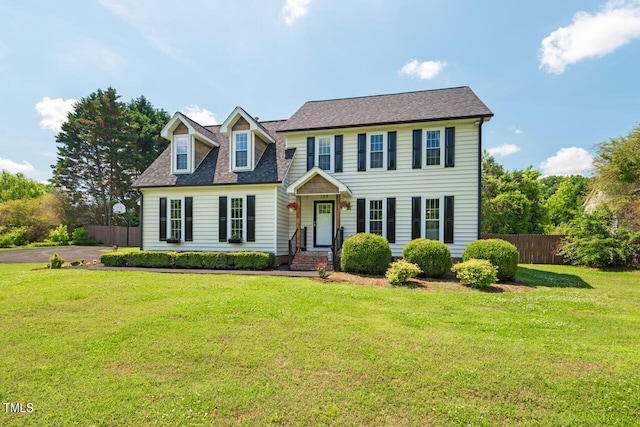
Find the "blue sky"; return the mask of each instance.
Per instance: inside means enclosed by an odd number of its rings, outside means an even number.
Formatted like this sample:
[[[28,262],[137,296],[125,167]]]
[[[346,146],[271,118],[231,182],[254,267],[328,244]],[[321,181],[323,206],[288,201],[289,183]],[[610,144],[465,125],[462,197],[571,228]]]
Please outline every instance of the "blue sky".
[[[484,128],[484,144],[507,169],[522,169],[530,165],[548,174],[589,173],[596,143],[627,134],[640,120],[640,0],[601,0],[520,2],[491,0],[245,0],[227,1],[205,0],[151,0],[17,1],[0,0],[0,14],[4,19],[0,31],[0,168],[41,181],[49,180],[56,153],[55,137],[73,102],[99,89],[114,87],[125,102],[144,94],[157,108],[184,112],[204,125],[223,121],[237,104],[261,119],[288,119],[305,101],[462,86],[469,85],[496,115]]]

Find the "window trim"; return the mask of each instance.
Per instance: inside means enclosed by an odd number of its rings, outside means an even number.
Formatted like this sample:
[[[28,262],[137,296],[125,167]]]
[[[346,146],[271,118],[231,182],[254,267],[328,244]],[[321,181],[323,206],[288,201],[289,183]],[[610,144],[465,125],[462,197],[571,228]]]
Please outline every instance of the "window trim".
[[[438,212],[439,214],[438,219],[439,223],[438,228],[438,241],[443,242],[444,240],[444,224],[445,220],[444,215],[444,195],[423,195],[421,198],[422,205],[421,208],[421,235],[425,238],[427,238],[426,217],[427,200],[439,200]]]
[[[320,136],[315,136],[315,142],[314,165],[322,169],[319,163],[320,157],[320,139],[327,139],[329,142],[329,147],[330,169],[323,169],[324,171],[329,173],[333,173],[335,169],[335,143],[333,135],[324,135]]]
[[[445,162],[445,127],[432,127],[422,129],[423,138],[422,145],[422,151],[423,151],[421,160],[423,167],[428,168],[444,168]],[[440,143],[439,152],[440,150],[439,162],[438,164],[428,165],[427,162],[427,155],[428,151],[427,144],[427,133],[431,131],[439,131],[440,135],[439,145]]]
[[[232,218],[232,207],[234,199],[242,199],[242,218],[240,218],[242,221],[242,236],[239,237],[242,242],[247,242],[247,195],[229,194],[227,196],[227,236],[229,240],[233,238],[232,226],[232,222],[234,218]]]
[[[193,154],[193,138],[188,134],[176,134],[173,136],[172,147],[172,170],[174,174],[191,173],[193,168],[192,164]],[[186,143],[187,152],[186,154],[187,158],[186,167],[185,169],[178,169],[178,155],[179,155],[177,151],[178,143],[183,141],[187,142]]]
[[[253,169],[254,145],[254,138],[253,133],[249,130],[239,130],[237,131],[232,131],[230,141],[230,153],[231,159],[230,166],[230,170],[234,172],[241,171],[249,171]],[[241,134],[247,135],[247,166],[236,166],[236,136]]]
[[[378,132],[368,132],[366,138],[365,157],[366,155],[366,171],[387,171],[388,149],[387,132],[383,131]],[[380,167],[372,168],[371,165],[371,137],[379,135],[382,137],[382,162]]]
[[[185,197],[167,197],[167,202],[166,225],[167,233],[166,231],[167,240],[173,240],[181,242],[185,242]],[[179,201],[180,203],[180,218],[178,219],[180,222],[180,237],[175,239],[172,232],[173,228],[173,224],[174,218],[172,218],[172,202]]]
[[[382,216],[380,220],[382,225],[381,232],[380,236],[386,238],[387,234],[387,202],[386,204],[387,197],[381,198],[366,198],[365,213],[365,229],[367,233],[371,233],[371,202],[377,201],[381,203],[381,208]]]

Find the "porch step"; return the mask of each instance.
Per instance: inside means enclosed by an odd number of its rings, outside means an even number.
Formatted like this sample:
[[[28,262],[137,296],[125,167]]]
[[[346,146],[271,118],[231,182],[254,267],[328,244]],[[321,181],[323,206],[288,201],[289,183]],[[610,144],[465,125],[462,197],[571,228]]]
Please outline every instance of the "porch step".
[[[330,271],[334,269],[331,261],[328,257],[328,253],[323,251],[297,251],[290,266],[290,270],[311,271],[315,271],[317,267],[320,263],[327,263],[327,270]]]

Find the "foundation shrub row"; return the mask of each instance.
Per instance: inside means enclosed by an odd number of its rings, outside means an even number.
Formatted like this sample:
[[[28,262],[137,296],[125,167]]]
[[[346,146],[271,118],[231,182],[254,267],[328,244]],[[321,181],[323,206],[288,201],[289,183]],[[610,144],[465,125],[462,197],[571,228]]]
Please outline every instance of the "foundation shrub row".
[[[275,262],[275,255],[271,253],[250,251],[236,252],[171,252],[139,251],[141,252],[117,253],[111,253],[102,255],[100,260],[104,266],[125,267],[170,268],[240,270],[260,270],[272,267]]]

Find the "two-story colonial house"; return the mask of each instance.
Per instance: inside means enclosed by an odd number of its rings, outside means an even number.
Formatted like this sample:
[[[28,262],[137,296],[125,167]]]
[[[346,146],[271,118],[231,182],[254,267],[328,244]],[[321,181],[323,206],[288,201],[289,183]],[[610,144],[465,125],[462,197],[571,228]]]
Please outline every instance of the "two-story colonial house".
[[[327,252],[339,249],[342,239],[360,231],[379,234],[388,239],[394,256],[401,256],[403,247],[413,238],[424,237],[442,241],[449,246],[454,257],[460,257],[465,247],[479,237],[480,185],[482,125],[494,115],[467,86],[445,89],[307,102],[288,120],[260,121],[238,106],[221,125],[202,126],[181,113],[176,113],[162,131],[162,136],[170,141],[170,145],[133,185],[141,192],[142,248],[149,250],[171,250],[226,251],[253,250],[274,252],[281,263],[287,259],[290,249]]]

